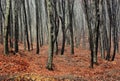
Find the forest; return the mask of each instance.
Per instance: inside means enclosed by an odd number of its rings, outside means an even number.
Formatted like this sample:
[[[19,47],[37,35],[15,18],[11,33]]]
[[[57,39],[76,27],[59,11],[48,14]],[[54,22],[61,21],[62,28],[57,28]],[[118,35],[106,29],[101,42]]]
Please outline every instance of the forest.
[[[120,38],[120,0],[0,0],[0,81],[119,81],[120,79]]]

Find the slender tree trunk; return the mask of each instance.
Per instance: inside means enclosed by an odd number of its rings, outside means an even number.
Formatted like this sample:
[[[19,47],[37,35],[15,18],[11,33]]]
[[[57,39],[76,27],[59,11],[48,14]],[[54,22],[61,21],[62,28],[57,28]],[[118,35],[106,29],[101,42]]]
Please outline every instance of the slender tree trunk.
[[[117,23],[116,19],[117,13],[117,1],[115,0],[113,1],[112,2],[112,16],[113,14],[112,18],[113,24],[112,22],[113,28],[113,41],[114,47],[113,52],[112,61],[114,61],[116,53],[117,47]]]
[[[31,22],[32,24],[31,20],[32,19],[31,16],[30,12],[31,14],[30,9],[29,0],[25,1],[27,2],[28,8],[28,14],[29,18],[28,22],[29,20],[29,25],[30,37],[30,43],[32,51],[33,49],[33,44],[32,33],[31,26],[32,25]]]
[[[62,24],[62,44],[61,55],[65,54],[64,53],[65,45],[66,38],[65,27],[65,10],[66,12],[65,7],[65,3],[66,5],[65,0],[62,0],[62,7],[63,17],[60,17]]]
[[[38,0],[35,1],[36,5],[36,47],[37,45],[36,49],[37,49],[36,53],[39,54],[39,21],[40,23],[39,18],[39,13],[38,4]]]
[[[98,46],[99,32],[100,18],[100,11],[99,7],[100,3],[100,0],[97,0],[93,1],[95,0],[88,2],[90,1],[84,0],[84,5],[86,17],[87,22],[88,26],[89,36],[89,41],[91,53],[91,62],[90,67],[93,68],[93,64],[97,64],[97,60]],[[93,16],[93,18],[91,21],[91,17]],[[94,10],[95,14],[93,12]],[[93,25],[93,29],[92,27]]]
[[[10,2],[10,20],[9,18],[10,23],[9,21],[10,25],[9,24],[10,28],[9,30],[11,31],[9,32],[10,38],[10,47],[13,48],[13,40],[12,42],[13,38],[13,25],[14,27],[13,23],[14,25],[13,13],[14,15],[13,11],[12,0]]]
[[[27,17],[27,13],[25,5],[25,0],[23,0],[23,5],[25,18],[25,32],[27,43],[28,51],[30,51],[30,44],[29,39],[28,28]]]
[[[110,1],[108,0],[107,1],[108,14],[110,22],[110,24],[108,32],[108,40],[107,53],[106,60],[108,60],[109,62],[111,55],[110,57],[111,47],[111,33],[112,21],[111,12],[111,8]]]
[[[20,0],[16,0],[15,3],[16,3],[15,6],[15,53],[17,53],[19,49],[18,43],[19,39],[19,16],[21,15],[19,15],[21,7],[21,1]]]
[[[74,41],[73,28],[73,16],[74,12],[73,14],[74,10],[73,12],[74,4],[74,0],[68,0],[68,4],[69,12],[69,24],[70,36],[70,42],[71,50],[71,54],[74,54]]]
[[[53,0],[48,0],[46,1],[47,3],[48,17],[48,23],[49,37],[49,49],[48,60],[46,68],[49,70],[53,70],[53,54],[54,48],[53,50],[54,46],[54,42],[53,40],[54,34],[53,36],[54,32],[53,33],[54,25],[54,20],[53,13],[54,15],[52,4]]]
[[[9,18],[8,20],[9,16],[10,4],[10,0],[7,0],[6,2],[6,6],[5,19],[4,32],[4,54],[8,54],[9,53],[8,42],[8,26],[9,28],[8,24],[9,20],[8,22]]]

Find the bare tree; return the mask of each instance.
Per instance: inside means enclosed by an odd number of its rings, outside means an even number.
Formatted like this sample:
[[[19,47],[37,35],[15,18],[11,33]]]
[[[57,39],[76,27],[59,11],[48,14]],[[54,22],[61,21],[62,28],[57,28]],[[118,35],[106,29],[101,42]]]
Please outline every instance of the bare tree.
[[[8,20],[9,16],[10,6],[10,0],[7,0],[6,3],[6,7],[5,16],[5,20],[4,24],[5,22],[4,29],[4,54],[8,54],[9,53],[8,42],[8,28],[9,28],[8,24],[9,20],[8,22],[9,18]]]
[[[83,0],[84,5],[84,9],[86,17],[86,20],[88,25],[89,35],[89,41],[91,53],[91,62],[90,67],[93,68],[93,64],[97,64],[97,59],[98,45],[99,30],[100,18],[100,13],[99,15],[100,11],[99,8],[100,0],[97,0],[93,1],[95,0],[90,1],[86,0]]]
[[[53,55],[54,47],[54,43],[53,38],[54,40],[53,36],[54,38],[54,30],[53,32],[54,28],[54,22],[55,24],[54,20],[54,16],[53,5],[52,6],[53,0],[46,0],[48,13],[48,23],[49,37],[49,49],[48,60],[46,68],[50,70],[53,70]]]

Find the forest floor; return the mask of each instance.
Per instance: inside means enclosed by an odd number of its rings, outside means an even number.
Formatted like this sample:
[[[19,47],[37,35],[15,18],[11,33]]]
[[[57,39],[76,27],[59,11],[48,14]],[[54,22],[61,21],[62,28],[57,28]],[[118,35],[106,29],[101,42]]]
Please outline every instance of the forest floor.
[[[24,51],[22,46],[20,47],[20,51],[16,55],[12,54],[12,52],[7,56],[3,55],[3,47],[4,46],[0,45],[0,81],[120,81],[120,54],[117,54],[115,60],[116,61],[111,62],[110,60],[109,62],[104,60],[100,58],[100,54],[98,57],[98,62],[99,64],[94,66],[94,69],[90,69],[89,67],[90,61],[90,52],[81,48],[75,48],[75,53],[74,55],[70,55],[70,47],[66,47],[65,49],[65,53],[62,57],[60,54],[60,48],[58,55],[54,55],[54,60],[53,65],[54,63],[54,69],[53,71],[49,71],[46,69],[47,57],[48,52],[48,48],[47,46],[43,46],[40,50],[40,55],[36,54],[36,50],[35,49],[29,52],[28,51]]]

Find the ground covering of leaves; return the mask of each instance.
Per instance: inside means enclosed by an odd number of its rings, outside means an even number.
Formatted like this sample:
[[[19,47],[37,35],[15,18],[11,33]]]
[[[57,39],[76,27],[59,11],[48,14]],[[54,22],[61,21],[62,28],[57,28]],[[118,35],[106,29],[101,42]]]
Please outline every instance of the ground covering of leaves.
[[[57,54],[59,55],[54,55],[54,69],[53,71],[49,71],[45,68],[46,66],[48,50],[48,47],[46,46],[42,46],[44,47],[40,48],[40,53],[38,56],[35,49],[29,52],[28,51],[24,51],[22,46],[20,47],[20,51],[15,56],[12,51],[11,51],[10,55],[7,56],[3,55],[3,47],[4,46],[0,45],[0,81],[120,81],[120,54],[117,54],[115,60],[116,61],[111,62],[110,60],[109,62],[104,60],[100,58],[100,54],[98,57],[98,62],[99,64],[94,66],[94,69],[90,69],[89,66],[90,56],[90,52],[81,48],[75,48],[75,53],[74,55],[70,55],[70,48],[68,45],[65,49],[65,55],[60,56],[60,52]],[[60,51],[60,49],[58,50]]]

